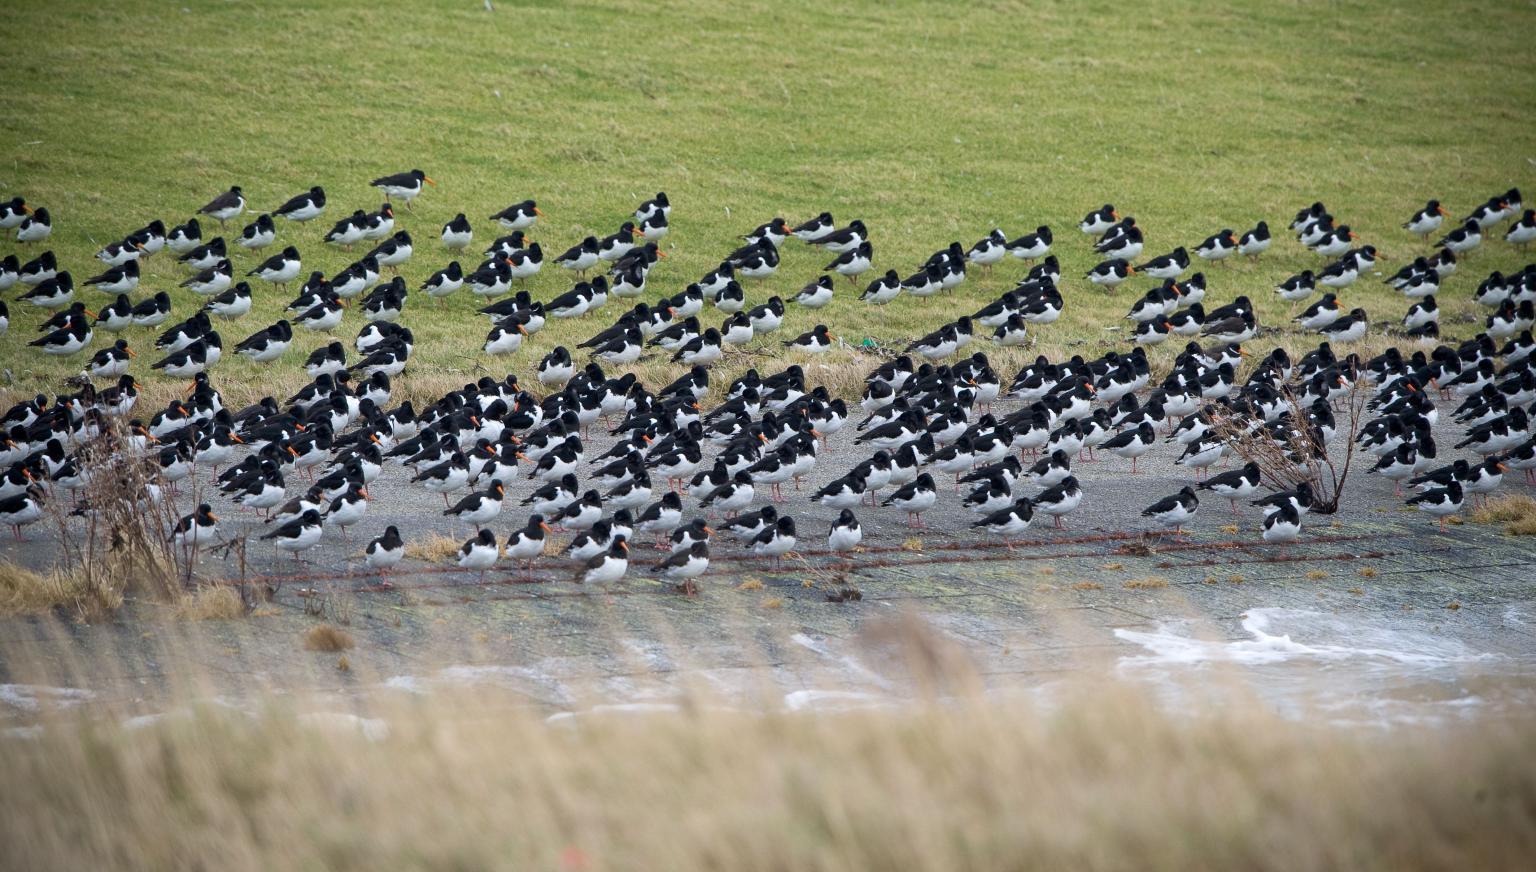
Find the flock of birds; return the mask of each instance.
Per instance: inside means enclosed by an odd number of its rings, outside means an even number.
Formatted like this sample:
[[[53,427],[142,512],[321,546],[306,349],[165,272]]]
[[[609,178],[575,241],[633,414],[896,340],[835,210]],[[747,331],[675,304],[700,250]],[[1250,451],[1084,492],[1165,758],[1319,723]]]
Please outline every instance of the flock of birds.
[[[21,285],[18,302],[50,313],[28,345],[38,355],[86,355],[100,330],[116,338],[92,353],[71,391],[17,402],[0,417],[0,521],[20,530],[44,517],[45,501],[73,492],[76,512],[90,512],[90,486],[139,463],[152,471],[132,499],[157,502],[188,479],[268,517],[261,538],[296,556],[366,520],[371,482],[386,474],[443,496],[445,512],[477,531],[458,551],[458,566],[482,574],[506,558],[531,569],[555,529],[574,532],[564,551],[585,582],[614,582],[627,574],[631,544],[649,536],[666,555],[653,570],[690,590],[722,533],[776,562],[799,544],[782,487],[810,474],[828,438],[850,422],[850,408],[795,365],[712,384],[711,364],[781,328],[787,305],[819,310],[834,299],[837,274],[854,283],[874,268],[870,232],[859,219],[840,226],[828,212],[793,225],[780,217],[756,227],[703,278],[655,302],[639,301],[574,349],[556,347],[538,363],[535,387],[487,376],[419,408],[391,396],[414,351],[414,334],[400,322],[408,299],[468,292],[486,299],[486,355],[512,354],[550,318],[583,318],[617,299],[643,298],[673,208],[663,192],[641,204],[613,235],[586,238],[551,261],[579,277],[569,292],[538,302],[521,286],[544,267],[545,253],[526,235],[544,213],[529,199],[489,216],[503,231],[472,270],[453,261],[410,291],[400,273],[416,244],[396,218],[434,180],[415,170],[374,180],[387,201],[338,219],[322,240],[345,251],[360,243],[371,249],[333,277],[310,271],[292,243],[238,276],[228,246],[259,252],[277,244],[278,218],[299,225],[324,215],[327,195],[318,185],[247,223],[237,236],[203,239],[203,220],[225,229],[249,210],[241,187],[229,188],[171,231],[156,220],[98,251],[103,271],[78,285],[51,252],[0,260],[0,293]],[[905,277],[892,269],[866,283],[859,298],[871,304],[941,294],[1010,257],[1029,264],[1028,274],[995,300],[934,330],[867,372],[856,425],[859,460],[807,499],[840,512],[825,534],[830,552],[853,552],[864,537],[855,509],[904,511],[914,528],[952,486],[980,533],[1013,546],[1041,514],[1060,527],[1085,497],[1072,465],[1103,451],[1136,464],[1163,439],[1196,480],[1141,513],[1177,536],[1208,497],[1248,501],[1277,480],[1256,461],[1216,475],[1207,471],[1234,451],[1234,431],[1271,440],[1289,462],[1303,467],[1337,437],[1336,404],[1358,387],[1370,391],[1371,418],[1351,436],[1376,460],[1370,472],[1419,490],[1407,503],[1441,520],[1495,489],[1512,468],[1536,484],[1536,445],[1529,428],[1536,398],[1536,266],[1482,280],[1472,298],[1490,310],[1482,333],[1456,346],[1439,344],[1437,292],[1459,261],[1496,234],[1522,248],[1536,237],[1536,217],[1515,189],[1490,198],[1387,280],[1411,305],[1395,334],[1408,342],[1368,358],[1335,350],[1367,336],[1367,314],[1340,299],[1382,256],[1318,202],[1297,212],[1289,227],[1300,244],[1330,260],[1278,283],[1274,293],[1300,307],[1293,321],[1321,341],[1296,361],[1277,346],[1240,383],[1236,374],[1261,326],[1248,296],[1206,309],[1206,277],[1191,264],[1262,255],[1273,243],[1267,222],[1145,259],[1142,227],[1106,203],[1076,225],[1103,258],[1084,278],[1109,290],[1139,275],[1157,282],[1130,305],[1131,347],[1092,359],[1034,360],[1004,380],[981,351],[962,353],[980,333],[1000,348],[1026,344],[1030,328],[1056,321],[1066,304],[1050,226],[1011,239],[998,229],[968,248],[955,241]],[[258,363],[277,363],[295,342],[295,328],[331,334],[358,297],[364,323],[350,346],[333,338],[302,362],[312,381],[289,398],[226,409],[210,372],[225,350],[215,324],[244,318],[256,293],[249,280],[279,288],[301,283],[286,317],[235,342],[234,352]],[[773,276],[793,239],[833,256],[822,277],[791,296],[749,305],[745,281]],[[193,381],[186,396],[143,416],[128,331],[159,331],[152,370]],[[1294,542],[1315,496],[1308,483],[1259,498],[1264,541]],[[160,255],[181,261],[195,311],[168,328],[174,301],[165,291],[135,301],[142,259]],[[25,246],[49,240],[52,217],[18,197],[0,205],[0,226]],[[191,552],[222,537],[211,503],[203,502],[169,531],[173,545]],[[624,370],[657,346],[687,371],[655,390]],[[1448,400],[1470,455],[1441,465],[1431,428]],[[503,541],[492,531],[518,478],[535,481],[526,516]],[[388,571],[406,554],[400,530],[391,525],[363,551],[367,568]],[[1402,226],[1424,243],[1444,230],[1448,211],[1432,199]],[[1177,336],[1190,341],[1155,386],[1145,349]],[[457,255],[473,246],[475,230],[462,212],[441,228],[441,246]],[[813,355],[839,346],[838,337],[823,324],[781,345]],[[583,437],[601,421],[617,439],[602,455],[589,456]],[[75,294],[87,288],[111,301],[91,312]],[[718,328],[700,323],[707,305],[725,318]],[[0,300],[0,335],[10,328],[10,312]],[[1000,398],[1019,401],[1011,412],[993,414]]]

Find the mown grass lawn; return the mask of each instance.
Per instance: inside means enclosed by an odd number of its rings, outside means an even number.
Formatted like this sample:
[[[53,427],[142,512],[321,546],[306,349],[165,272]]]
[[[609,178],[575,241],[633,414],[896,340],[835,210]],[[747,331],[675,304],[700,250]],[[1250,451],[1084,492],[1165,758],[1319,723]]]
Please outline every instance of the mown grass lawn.
[[[51,245],[79,281],[97,272],[94,250],[157,216],[173,226],[229,184],[242,184],[254,208],[268,210],[312,184],[325,185],[331,204],[321,221],[279,225],[278,245],[297,244],[308,269],[334,274],[360,252],[336,252],[319,241],[333,219],[381,202],[369,179],[419,166],[438,181],[399,222],[417,241],[405,274],[412,289],[450,259],[437,242],[442,223],[463,210],[475,225],[477,249],[499,233],[488,214],[530,196],[546,211],[533,236],[553,256],[585,235],[612,232],[640,200],[664,189],[675,203],[666,259],[651,273],[649,299],[677,291],[715,265],[742,233],[778,214],[796,221],[826,209],[871,227],[877,269],[907,273],[954,238],[968,246],[996,225],[1012,236],[1046,223],[1057,231],[1068,313],[1036,333],[1045,352],[1100,349],[1130,302],[1151,282],[1131,282],[1110,302],[1079,278],[1097,259],[1073,225],[1088,210],[1110,200],[1144,226],[1149,256],[1266,218],[1279,236],[1294,210],[1318,198],[1387,255],[1389,272],[1417,252],[1398,225],[1432,196],[1458,215],[1515,184],[1536,201],[1536,65],[1528,48],[1536,13],[1531,3],[906,3],[847,5],[786,2],[755,10],[730,2],[494,3],[243,2],[115,3],[22,0],[8,4],[0,48],[9,60],[0,91],[0,193],[49,207],[57,226]],[[510,359],[478,353],[488,323],[472,312],[481,302],[464,291],[439,308],[416,296],[401,319],[419,337],[411,382],[439,388],[488,370],[527,373],[555,343],[571,345],[610,323],[624,302],[572,323],[554,323]],[[867,308],[841,283],[839,300],[819,313],[793,310],[778,338],[789,339],[821,320],[846,339],[898,343],[990,301],[1024,271],[1012,260],[955,295]],[[1319,262],[1286,237],[1259,263],[1207,268],[1214,304],[1248,292],[1271,324],[1291,311],[1268,290],[1288,274]],[[13,303],[0,399],[52,387],[85,359],[46,360],[24,346],[42,314]],[[299,386],[299,361],[326,337],[302,332],[298,347],[265,368],[229,356],[212,371],[219,386],[242,397]],[[1440,294],[1447,332],[1467,336],[1478,328],[1453,323],[1488,270],[1519,268],[1525,257],[1491,238]],[[792,242],[777,277],[748,289],[750,302],[795,292],[832,258]],[[276,319],[291,295],[260,286],[256,311],[220,329],[227,347]],[[137,295],[171,288],[179,319],[201,300],[174,287],[184,274],[162,255],[151,260]],[[1345,295],[1382,323],[1397,321],[1408,304],[1371,279]],[[568,290],[572,279],[550,263],[531,285],[540,300]],[[353,310],[337,333],[348,340],[363,322]],[[150,359],[148,330],[125,334]],[[235,248],[241,273],[259,259]]]

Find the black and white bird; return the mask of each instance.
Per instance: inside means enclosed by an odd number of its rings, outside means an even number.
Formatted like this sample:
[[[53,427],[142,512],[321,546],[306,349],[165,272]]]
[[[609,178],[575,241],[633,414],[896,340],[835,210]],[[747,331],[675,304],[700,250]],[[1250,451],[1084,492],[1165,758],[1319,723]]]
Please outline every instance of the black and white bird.
[[[576,272],[580,275],[585,275],[586,271],[590,269],[600,261],[597,238],[593,236],[588,236],[579,243],[572,247],[555,259],[555,263],[562,267]]]
[[[246,207],[246,201],[240,186],[233,186],[197,210],[197,214],[209,216],[219,221],[222,228],[227,222],[240,215]]]
[[[495,220],[508,230],[524,230],[534,225],[543,214],[533,199],[528,199],[510,206],[490,216],[491,220]]]
[[[832,301],[834,294],[833,282],[830,276],[822,276],[802,288],[790,301],[809,309],[820,309]]]
[[[389,525],[381,536],[371,540],[364,550],[364,563],[367,568],[379,572],[389,571],[405,557],[405,546],[398,529],[395,525]]]
[[[15,238],[18,243],[30,244],[44,241],[50,237],[53,230],[51,219],[48,209],[44,207],[40,207],[24,218],[15,231]]]
[[[299,554],[318,544],[323,534],[322,518],[316,509],[311,508],[305,510],[300,516],[284,523],[275,529],[261,536],[262,540],[272,540],[278,549],[290,552],[297,559]],[[251,501],[246,501],[246,505],[253,505]]]
[[[1479,246],[1482,240],[1482,231],[1477,221],[1470,219],[1461,226],[1453,230],[1436,243],[1437,246],[1457,255],[1462,255]]]
[[[1078,224],[1079,230],[1088,235],[1097,237],[1102,236],[1120,221],[1120,216],[1112,204],[1106,204],[1099,209],[1089,213]]]
[[[12,528],[17,540],[22,541],[22,527],[34,523],[43,517],[43,508],[41,491],[25,487],[21,492],[0,499],[0,523]]]
[[[620,581],[628,571],[629,557],[629,547],[625,537],[615,536],[607,552],[590,558],[585,564],[579,578],[582,583],[593,584],[606,584]]]
[[[218,538],[217,518],[208,503],[201,503],[193,513],[183,516],[174,527],[171,536],[171,543],[175,548],[195,550],[203,544],[213,541]]]
[[[784,555],[792,551],[797,543],[795,521],[791,516],[780,515],[774,523],[757,534],[747,546],[753,554],[772,558],[775,566],[779,565]]]
[[[1258,491],[1261,484],[1261,469],[1256,462],[1248,462],[1241,468],[1208,477],[1197,485],[1197,489],[1210,490],[1217,495],[1230,499],[1232,514],[1238,514],[1237,499],[1246,499]]]
[[[444,510],[443,515],[457,518],[476,527],[492,520],[500,514],[506,489],[500,480],[493,480],[486,490],[469,494],[454,505]]]
[[[1238,243],[1231,229],[1225,228],[1207,238],[1195,248],[1194,253],[1197,257],[1214,262],[1224,260],[1237,252]]]
[[[1462,484],[1455,479],[1445,486],[1431,488],[1407,500],[1407,504],[1438,519],[1440,530],[1444,532],[1448,516],[1458,513],[1463,506],[1464,494]]]
[[[1439,229],[1448,213],[1441,204],[1439,200],[1431,199],[1406,222],[1401,226],[1406,230],[1422,239],[1427,237]]]
[[[1112,290],[1137,273],[1135,269],[1127,260],[1120,258],[1116,258],[1099,263],[1085,274],[1086,278],[1094,284],[1100,285]]]
[[[263,213],[245,227],[236,239],[236,244],[249,251],[257,251],[270,245],[276,240],[276,229],[271,214]]]
[[[87,369],[94,378],[115,378],[127,372],[134,354],[125,339],[117,339],[113,345],[97,352],[88,363]]]
[[[709,568],[709,552],[708,543],[697,541],[684,550],[673,553],[651,568],[651,572],[660,575],[669,581],[676,583],[685,592],[691,594],[695,591],[694,580]]]
[[[1364,309],[1359,307],[1319,328],[1318,332],[1331,342],[1348,343],[1359,341],[1365,337],[1369,326],[1367,314]]]
[[[1527,209],[1519,219],[1511,224],[1504,236],[1506,241],[1523,249],[1536,239],[1536,210]]]
[[[1057,484],[1043,491],[1033,499],[1034,508],[1053,516],[1055,528],[1064,528],[1063,517],[1079,507],[1083,498],[1083,492],[1079,483],[1075,476],[1069,475]]]
[[[894,506],[908,513],[908,525],[915,528],[923,528],[922,513],[932,508],[937,499],[937,489],[931,475],[924,471],[912,482],[903,486],[882,501],[881,506]]]
[[[833,271],[848,278],[851,285],[858,277],[868,271],[872,265],[872,246],[866,239],[856,247],[843,253],[835,260],[825,266],[824,270]]]
[[[1182,526],[1198,512],[1199,501],[1193,488],[1185,486],[1177,493],[1157,501],[1143,511],[1141,516],[1150,518],[1164,527],[1172,527],[1176,536],[1182,536]]]
[[[1026,234],[1005,244],[1008,253],[1015,257],[1030,263],[1049,254],[1053,241],[1053,235],[1050,227],[1042,224],[1032,233]]]
[[[547,537],[551,530],[550,525],[546,523],[543,514],[535,513],[528,518],[524,527],[509,534],[506,546],[506,556],[523,564],[525,571],[531,572],[533,561],[544,553]]]
[[[1302,529],[1301,514],[1294,505],[1286,502],[1265,516],[1262,526],[1262,537],[1264,541],[1284,545],[1299,539]]]
[[[845,553],[855,550],[861,543],[863,536],[862,528],[854,513],[849,508],[843,508],[837,519],[830,524],[827,537],[827,544],[828,550],[837,553]]]
[[[282,252],[269,258],[260,265],[248,272],[247,276],[254,276],[277,286],[283,286],[297,278],[302,270],[302,262],[297,248],[291,245],[284,248]]]
[[[476,572],[483,579],[485,572],[494,566],[500,556],[500,546],[495,536],[489,529],[481,528],[475,536],[465,541],[458,550],[457,564],[460,568]]]
[[[1242,234],[1238,241],[1237,252],[1242,255],[1255,259],[1270,247],[1272,241],[1267,222],[1261,220],[1254,228]]]
[[[995,512],[980,520],[973,523],[972,527],[1000,537],[1011,552],[1015,549],[1015,543],[1021,535],[1027,531],[1033,520],[1033,501],[1021,498],[1008,507]]]
[[[324,212],[326,204],[326,196],[322,187],[314,186],[308,191],[292,197],[271,213],[291,221],[304,222],[314,219]]]
[[[140,267],[137,260],[130,260],[111,268],[85,281],[85,285],[94,287],[98,290],[108,294],[131,293],[140,283]]]
[[[17,196],[10,200],[0,204],[0,229],[12,229],[20,225],[33,211],[31,207],[27,205],[24,198]]]
[[[377,178],[370,182],[370,186],[381,189],[389,199],[398,199],[404,201],[411,209],[411,201],[421,194],[424,184],[437,184],[420,169],[413,169],[409,171]]]

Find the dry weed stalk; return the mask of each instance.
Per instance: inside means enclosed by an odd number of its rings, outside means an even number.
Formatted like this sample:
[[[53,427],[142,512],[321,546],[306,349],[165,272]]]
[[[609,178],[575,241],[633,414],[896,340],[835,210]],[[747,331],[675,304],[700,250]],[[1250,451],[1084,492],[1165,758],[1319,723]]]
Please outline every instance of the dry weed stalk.
[[[1224,407],[1212,415],[1212,431],[1246,462],[1257,463],[1265,481],[1280,489],[1291,489],[1305,481],[1313,487],[1315,502],[1310,511],[1316,514],[1332,514],[1338,510],[1357,446],[1356,439],[1364,418],[1370,394],[1357,373],[1342,401],[1334,403],[1336,426],[1335,441],[1343,440],[1343,457],[1335,457],[1310,427],[1307,411],[1289,387],[1282,389],[1290,420],[1297,423],[1284,441],[1277,440],[1258,417]]]
[[[131,457],[126,448],[127,423],[116,419],[102,419],[96,436],[75,450],[81,467],[88,473],[72,504],[64,490],[55,486],[43,505],[56,530],[61,571],[75,577],[82,595],[73,604],[83,616],[116,608],[129,588],[136,585],[168,600],[180,592],[181,567],[190,573],[190,563],[183,563],[168,539],[178,519],[175,503],[152,460]],[[83,531],[74,529],[74,518],[82,518]]]

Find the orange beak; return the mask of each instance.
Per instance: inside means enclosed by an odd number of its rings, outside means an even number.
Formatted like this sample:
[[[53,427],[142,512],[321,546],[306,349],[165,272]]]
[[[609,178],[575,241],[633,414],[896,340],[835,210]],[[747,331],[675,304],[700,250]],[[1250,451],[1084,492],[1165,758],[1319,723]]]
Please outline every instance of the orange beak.
[[[370,498],[366,487],[364,487],[359,489],[359,493],[365,500]]]
[[[707,525],[703,527],[704,532],[708,535],[714,535],[714,530]]]
[[[125,348],[125,351],[130,358],[136,357],[136,353],[130,348]]]
[[[94,318],[100,317],[96,313],[86,308],[83,313]]]
[[[291,446],[286,446],[287,449],[293,457],[297,458],[299,456],[297,451]]]
[[[496,489],[498,496],[504,497],[504,488],[499,485]]]
[[[517,324],[517,330],[525,336],[528,335],[528,331],[526,329],[522,324]]]
[[[546,523],[540,522],[540,528],[547,533],[553,533],[552,528]]]
[[[525,454],[521,452],[517,452],[515,455],[516,458],[525,461],[531,462]]]
[[[629,548],[627,542],[621,540],[619,543],[620,547],[627,553],[629,552]]]
[[[230,438],[237,443],[244,444],[244,440],[237,435],[232,433]]]
[[[432,178],[424,176],[424,180],[425,182],[434,186],[437,184]]]
[[[542,217],[544,214],[536,205],[533,209],[534,215]]]
[[[1448,215],[1447,210],[1442,206],[1437,206],[1436,210],[1439,214],[1443,216]]]
[[[1136,275],[1136,270],[1133,266],[1127,265],[1127,275]]]
[[[658,249],[657,253],[660,258],[666,258],[667,256],[665,252],[659,249]]]

